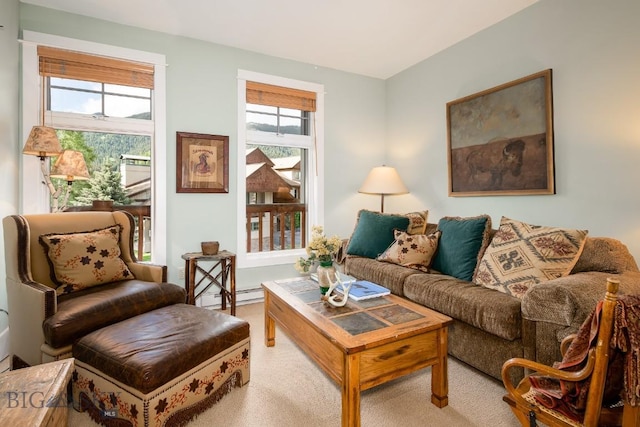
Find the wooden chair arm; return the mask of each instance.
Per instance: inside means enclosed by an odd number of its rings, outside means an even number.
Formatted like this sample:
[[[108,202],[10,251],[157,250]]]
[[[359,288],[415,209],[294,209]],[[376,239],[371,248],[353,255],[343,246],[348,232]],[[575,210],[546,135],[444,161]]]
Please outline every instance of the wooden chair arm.
[[[529,404],[516,391],[516,386],[510,381],[509,370],[516,367],[520,367],[532,370],[537,374],[543,375],[566,381],[573,381],[575,382],[584,380],[590,376],[595,366],[595,349],[590,349],[587,362],[584,368],[578,371],[572,372],[564,371],[526,359],[520,358],[513,358],[506,361],[503,365],[501,373],[504,386],[513,399],[523,404]]]
[[[578,335],[574,333],[569,335],[562,340],[560,346],[561,355],[564,357],[565,354],[571,343],[575,338]]]

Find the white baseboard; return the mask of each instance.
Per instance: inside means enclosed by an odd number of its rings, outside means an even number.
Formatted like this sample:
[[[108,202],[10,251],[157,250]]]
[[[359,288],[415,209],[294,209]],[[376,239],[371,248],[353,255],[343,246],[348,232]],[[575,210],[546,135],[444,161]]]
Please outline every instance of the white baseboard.
[[[256,288],[245,290],[237,291],[236,296],[236,305],[242,305],[260,302],[264,300],[264,293],[262,288]],[[221,308],[221,297],[219,293],[205,293],[202,297],[196,300],[196,306],[198,306],[210,309],[217,309]]]
[[[9,329],[8,327],[1,331],[0,334],[0,361],[5,359],[9,354]]]

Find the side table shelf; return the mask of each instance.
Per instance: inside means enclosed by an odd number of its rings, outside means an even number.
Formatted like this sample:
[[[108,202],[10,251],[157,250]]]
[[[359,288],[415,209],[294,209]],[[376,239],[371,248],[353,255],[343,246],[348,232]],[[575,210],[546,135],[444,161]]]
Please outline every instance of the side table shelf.
[[[202,252],[185,253],[181,256],[185,261],[185,289],[187,292],[187,303],[194,305],[197,298],[198,298],[212,286],[214,285],[220,290],[222,310],[226,310],[227,303],[229,304],[231,315],[235,316],[236,310],[236,292],[235,273],[236,255],[226,250],[221,250],[215,255],[203,255]],[[213,265],[200,265],[207,262]]]

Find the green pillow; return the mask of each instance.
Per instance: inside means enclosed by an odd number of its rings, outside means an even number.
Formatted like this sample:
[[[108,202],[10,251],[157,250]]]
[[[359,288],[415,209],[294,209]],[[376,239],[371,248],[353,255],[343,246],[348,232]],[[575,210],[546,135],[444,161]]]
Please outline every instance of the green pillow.
[[[361,210],[358,214],[356,227],[349,241],[347,248],[347,254],[360,256],[374,259],[384,252],[395,240],[394,235],[394,229],[398,229],[406,231],[409,224],[409,218],[405,216],[384,214],[365,210]]]
[[[432,268],[442,273],[462,280],[471,281],[478,262],[489,243],[491,224],[491,219],[487,214],[476,217],[467,218],[453,217],[445,217],[440,220],[437,228],[442,232],[437,251],[433,260]]]

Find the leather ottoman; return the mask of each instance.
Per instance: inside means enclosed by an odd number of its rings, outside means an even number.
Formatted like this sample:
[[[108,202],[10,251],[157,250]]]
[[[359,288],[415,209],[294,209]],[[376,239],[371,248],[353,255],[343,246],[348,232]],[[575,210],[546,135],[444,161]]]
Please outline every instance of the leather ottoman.
[[[167,426],[184,425],[197,414],[210,407],[232,389],[248,383],[250,376],[249,353],[250,349],[249,324],[241,319],[223,313],[183,304],[175,304],[151,311],[103,328],[83,337],[73,345],[73,355],[76,360],[72,381],[73,407],[79,411],[88,411],[93,419],[106,426]]]

